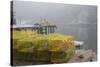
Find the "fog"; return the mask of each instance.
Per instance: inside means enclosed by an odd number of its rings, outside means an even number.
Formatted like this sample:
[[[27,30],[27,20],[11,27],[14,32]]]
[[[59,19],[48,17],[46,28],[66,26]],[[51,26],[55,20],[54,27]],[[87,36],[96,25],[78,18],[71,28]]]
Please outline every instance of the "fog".
[[[15,16],[14,16],[17,22],[17,25],[24,24],[33,25],[35,23],[40,23],[40,20],[44,18],[47,19],[50,24],[54,24],[58,27],[57,28],[56,32],[59,33],[67,35],[71,35],[75,37],[75,39],[80,41],[84,41],[84,48],[88,48],[92,49],[97,52],[97,24],[97,8],[96,6],[82,5],[76,5],[66,4],[50,3],[35,2],[27,1],[14,1],[13,9]]]

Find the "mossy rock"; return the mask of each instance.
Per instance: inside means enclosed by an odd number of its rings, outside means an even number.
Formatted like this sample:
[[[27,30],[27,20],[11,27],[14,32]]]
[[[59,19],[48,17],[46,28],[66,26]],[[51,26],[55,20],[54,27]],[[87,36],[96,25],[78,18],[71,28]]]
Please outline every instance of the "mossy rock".
[[[22,32],[18,31],[14,31],[16,32],[13,31],[13,34],[14,34],[12,38],[13,40],[12,39],[13,43],[12,42],[13,46],[13,58],[17,60],[30,61],[40,61],[54,63],[59,63],[68,62],[72,57],[74,53],[75,48],[74,44],[74,40],[73,36],[68,35],[56,34],[57,33],[45,35],[38,34],[34,32],[30,32],[29,30],[29,32],[21,31]]]

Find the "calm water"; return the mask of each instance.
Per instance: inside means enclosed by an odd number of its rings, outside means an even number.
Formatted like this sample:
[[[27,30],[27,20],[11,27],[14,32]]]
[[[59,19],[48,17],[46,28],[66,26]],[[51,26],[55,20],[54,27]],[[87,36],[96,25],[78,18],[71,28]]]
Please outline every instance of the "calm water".
[[[96,52],[97,52],[97,30],[96,29],[97,25],[95,24],[63,24],[59,25],[58,23],[57,27],[58,25],[58,30],[57,28],[56,32],[59,32],[63,34],[70,35],[74,36],[76,40],[83,41],[84,41],[83,49],[84,48],[89,49],[87,48],[92,49]]]

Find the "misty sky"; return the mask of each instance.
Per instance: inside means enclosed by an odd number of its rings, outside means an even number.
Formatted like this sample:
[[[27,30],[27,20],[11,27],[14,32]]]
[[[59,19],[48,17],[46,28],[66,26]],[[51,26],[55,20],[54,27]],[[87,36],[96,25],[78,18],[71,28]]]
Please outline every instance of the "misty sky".
[[[56,23],[54,24],[58,23],[56,24],[60,23],[59,24],[63,23],[67,24],[65,23],[94,23],[95,20],[96,22],[96,11],[97,7],[95,6],[90,6],[74,5],[61,4],[53,3],[43,3],[39,2],[23,1],[14,1],[14,11],[16,16],[15,17],[18,23],[20,20],[23,21],[22,23],[26,21],[25,25],[26,24],[33,24],[38,22],[39,23],[42,18],[46,18],[50,23]]]

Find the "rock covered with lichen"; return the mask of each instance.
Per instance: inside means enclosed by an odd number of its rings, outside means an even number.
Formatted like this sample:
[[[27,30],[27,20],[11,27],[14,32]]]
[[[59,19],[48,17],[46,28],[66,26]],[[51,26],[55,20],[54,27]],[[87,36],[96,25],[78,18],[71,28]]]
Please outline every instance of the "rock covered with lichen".
[[[67,62],[71,59],[74,53],[75,46],[74,45],[74,37],[69,35],[64,35],[55,33],[46,35],[38,34],[36,32],[28,31],[13,31],[12,34],[13,34],[11,40],[12,38],[13,53],[13,59],[17,60],[30,61],[41,61],[45,62],[47,61],[52,63],[56,63]]]

